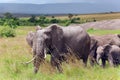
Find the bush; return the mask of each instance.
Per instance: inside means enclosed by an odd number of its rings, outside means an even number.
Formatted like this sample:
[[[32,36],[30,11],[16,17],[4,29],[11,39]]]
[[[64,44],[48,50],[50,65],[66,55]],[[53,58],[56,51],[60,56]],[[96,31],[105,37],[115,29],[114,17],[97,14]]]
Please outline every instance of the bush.
[[[10,27],[6,27],[2,29],[1,28],[0,35],[2,37],[15,37],[16,35],[15,29],[9,28]]]
[[[56,23],[60,22],[56,19],[54,18],[50,20],[50,23]]]
[[[69,20],[65,22],[65,26],[69,26],[71,23],[71,21]]]

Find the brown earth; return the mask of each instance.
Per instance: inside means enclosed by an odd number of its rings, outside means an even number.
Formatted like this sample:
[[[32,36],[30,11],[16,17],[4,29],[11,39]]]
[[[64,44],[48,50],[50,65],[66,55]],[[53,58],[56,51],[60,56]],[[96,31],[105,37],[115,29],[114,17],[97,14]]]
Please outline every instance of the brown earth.
[[[113,30],[120,29],[120,19],[114,19],[110,20],[106,20],[94,22],[85,23],[83,24],[78,24],[86,30],[91,29],[89,28],[100,29]]]

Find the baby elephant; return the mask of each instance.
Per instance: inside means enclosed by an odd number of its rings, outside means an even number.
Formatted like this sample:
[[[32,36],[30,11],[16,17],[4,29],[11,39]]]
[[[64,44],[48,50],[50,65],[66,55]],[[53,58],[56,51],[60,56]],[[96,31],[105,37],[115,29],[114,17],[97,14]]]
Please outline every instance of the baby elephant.
[[[99,63],[100,58],[102,61],[102,67],[105,67],[106,64],[106,60],[109,62],[110,66],[118,66],[120,63],[120,48],[116,45],[111,45],[107,44],[103,46],[99,46],[97,49],[97,62]]]

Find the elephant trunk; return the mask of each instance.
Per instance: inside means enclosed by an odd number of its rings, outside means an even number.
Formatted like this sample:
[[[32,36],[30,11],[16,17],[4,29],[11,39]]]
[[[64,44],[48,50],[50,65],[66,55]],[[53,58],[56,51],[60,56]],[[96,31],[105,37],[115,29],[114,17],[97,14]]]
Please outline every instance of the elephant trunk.
[[[101,58],[101,56],[99,55],[97,55],[97,62],[99,65],[99,61]]]
[[[34,60],[34,72],[37,73],[39,69],[40,64],[43,62],[44,62],[46,55],[45,51],[46,52],[44,49],[44,47],[43,43],[37,43],[36,46],[35,51],[35,55],[33,56],[36,56]]]

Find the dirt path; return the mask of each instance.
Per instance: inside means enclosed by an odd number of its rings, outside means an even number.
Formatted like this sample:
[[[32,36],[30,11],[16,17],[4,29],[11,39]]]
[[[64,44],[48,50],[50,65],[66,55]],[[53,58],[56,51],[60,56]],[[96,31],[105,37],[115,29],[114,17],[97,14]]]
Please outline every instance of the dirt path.
[[[113,30],[120,29],[120,19],[115,19],[111,20],[106,20],[94,22],[92,22],[81,24],[79,25],[82,27],[86,30],[91,28],[98,29],[102,29]]]

